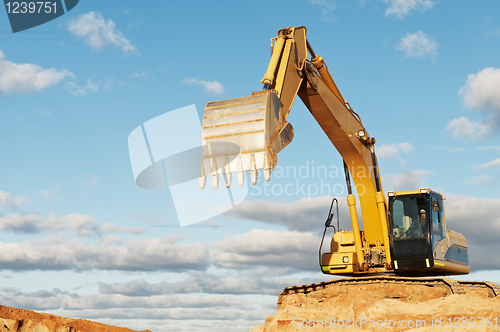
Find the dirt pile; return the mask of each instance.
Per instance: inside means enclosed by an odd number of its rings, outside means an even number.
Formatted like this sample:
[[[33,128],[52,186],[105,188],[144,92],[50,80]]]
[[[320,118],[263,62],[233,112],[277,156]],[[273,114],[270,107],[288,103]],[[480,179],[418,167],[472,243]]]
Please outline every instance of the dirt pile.
[[[281,295],[278,300],[278,311],[276,315],[267,317],[264,325],[257,326],[250,332],[327,331],[413,331],[417,332],[434,331],[462,331],[487,332],[500,331],[500,297],[494,297],[494,293],[487,289],[482,288],[470,289],[465,287],[465,294],[452,294],[450,290],[443,286],[432,287],[423,285],[389,284],[350,285],[332,284],[310,292]]]
[[[38,313],[33,311],[2,306],[0,306],[0,332],[136,332],[130,329],[107,325],[80,319],[65,318],[49,314]],[[147,329],[140,332],[152,332]]]

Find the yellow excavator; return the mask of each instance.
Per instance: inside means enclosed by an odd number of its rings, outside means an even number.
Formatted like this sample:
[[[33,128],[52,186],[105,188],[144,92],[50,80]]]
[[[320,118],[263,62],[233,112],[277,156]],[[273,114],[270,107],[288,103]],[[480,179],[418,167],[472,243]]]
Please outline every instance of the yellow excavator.
[[[442,195],[428,188],[402,192],[389,191],[385,197],[374,147],[375,139],[369,135],[360,118],[343,97],[331,76],[322,57],[315,54],[306,38],[306,27],[299,26],[280,29],[277,37],[271,39],[272,56],[267,70],[262,80],[263,90],[246,97],[207,103],[203,119],[203,154],[200,166],[200,188],[204,188],[207,176],[211,174],[213,187],[218,188],[219,176],[223,177],[226,187],[230,187],[233,172],[237,173],[238,183],[243,186],[246,171],[250,171],[251,182],[255,185],[260,169],[268,182],[277,163],[277,154],[290,143],[293,137],[293,129],[287,118],[297,94],[343,158],[348,194],[347,199],[353,231],[336,230],[330,244],[330,252],[322,253],[320,248],[320,262],[322,273],[354,277],[390,276],[411,277],[469,274],[467,243],[463,235],[447,228]],[[358,195],[364,230],[360,229],[351,178]],[[330,212],[325,227],[331,226],[332,216]]]

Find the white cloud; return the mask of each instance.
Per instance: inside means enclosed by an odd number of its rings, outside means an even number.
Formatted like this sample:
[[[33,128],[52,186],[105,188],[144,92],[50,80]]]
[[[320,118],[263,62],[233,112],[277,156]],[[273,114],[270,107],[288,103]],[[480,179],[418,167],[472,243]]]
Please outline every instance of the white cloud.
[[[384,189],[387,190],[401,191],[406,190],[415,190],[426,186],[425,181],[426,183],[428,176],[433,172],[422,170],[409,170],[411,171],[406,171],[396,174],[391,175],[387,175],[383,177]]]
[[[465,106],[478,109],[497,111],[497,116],[500,116],[500,68],[489,67],[483,69],[477,73],[468,75],[466,85],[459,90],[459,93],[462,97]]]
[[[212,262],[217,266],[233,269],[240,269],[261,266],[288,267],[303,270],[310,270],[314,271],[319,269],[317,261],[318,245],[321,239],[321,235],[315,235],[311,233],[304,233],[293,231],[282,231],[254,229],[244,234],[232,235],[228,235],[225,240],[219,241],[213,244],[214,249],[210,254]]]
[[[313,281],[309,278],[293,278],[280,276],[278,279],[268,275],[269,270],[266,270],[266,274],[245,270],[245,272],[235,275],[234,273],[228,274],[226,272],[219,274],[203,272],[192,272],[188,278],[181,280],[172,282],[164,281],[157,283],[151,283],[142,279],[119,283],[99,283],[99,294],[120,294],[130,296],[143,296],[196,293],[217,294],[264,294],[275,295],[288,286],[292,285],[307,284]]]
[[[139,73],[133,73],[132,72],[131,77],[136,78],[145,79],[149,79],[151,75],[146,71],[143,71]]]
[[[102,227],[102,232],[107,233],[125,233],[138,234],[142,234],[144,233],[144,229],[139,227],[127,226],[121,226],[113,224],[109,222],[106,222]]]
[[[489,30],[489,34],[496,36],[500,36],[500,28],[498,27],[494,27]]]
[[[154,216],[146,216],[134,215],[132,218],[136,220],[143,221],[153,222],[157,223],[161,223],[165,221],[165,218],[162,218]]]
[[[68,30],[76,36],[85,39],[91,48],[95,50],[99,50],[104,48],[109,45],[111,45],[119,48],[126,52],[138,52],[137,48],[131,44],[131,42],[120,31],[115,28],[115,23],[111,20],[105,21],[101,13],[90,12],[89,13],[83,14],[71,20],[68,25]]]
[[[17,196],[15,199],[12,194],[2,191],[0,191],[0,208],[6,206],[13,210],[17,210],[19,208],[28,201],[28,197],[25,195]]]
[[[461,116],[450,121],[445,130],[449,130],[454,138],[474,139],[478,139],[488,137],[491,133],[492,127],[492,123],[485,122],[483,121],[479,122],[471,121],[467,117]]]
[[[438,44],[429,36],[425,34],[421,31],[414,33],[408,33],[403,37],[402,37],[400,42],[395,49],[405,52],[405,57],[411,57],[424,58],[428,57],[432,58],[436,57]]]
[[[48,218],[43,218],[39,215],[35,214],[17,214],[13,214],[0,217],[0,230],[5,230],[17,233],[37,233],[46,230],[58,230],[64,227],[62,223],[55,214],[50,214]]]
[[[479,170],[483,170],[494,167],[499,167],[500,165],[500,158],[498,158],[491,161],[481,164],[479,164],[472,167]]]
[[[167,70],[161,67],[156,66],[155,68],[157,72],[161,73],[162,74],[166,74],[167,72]]]
[[[55,68],[45,69],[37,65],[25,63],[19,64],[10,61],[6,61],[4,55],[0,50],[0,95],[7,95],[12,92],[29,93],[36,92],[57,84],[66,77],[74,77],[73,74],[65,69],[57,70]]]
[[[125,296],[121,294],[88,294],[80,296],[76,294],[56,288],[51,291],[43,290],[32,292],[24,292],[18,289],[8,288],[0,289],[0,295],[3,300],[9,303],[15,303],[16,307],[20,307],[35,310],[61,309],[68,310],[82,310],[87,309],[106,310],[118,308],[123,309],[130,309],[134,308],[141,309],[151,308],[157,310],[161,308],[183,308],[188,310],[191,309],[206,309],[215,308],[236,311],[253,309],[254,304],[247,300],[221,296],[209,296],[203,295],[198,297],[173,295],[165,296],[161,295],[141,296]],[[132,315],[136,318],[142,318],[138,315]],[[237,313],[234,311],[231,316]],[[189,316],[193,314],[185,313]]]
[[[285,226],[290,230],[309,231],[322,231],[324,224],[320,221],[326,221],[328,211],[333,197],[323,197],[303,198],[298,201],[293,202],[277,201],[269,201],[259,200],[245,201],[229,211],[224,215],[229,217],[257,221],[270,224],[275,224]],[[340,219],[344,220],[348,215],[347,206],[342,198],[339,198],[340,201],[339,208]]]
[[[485,146],[483,147],[479,147],[478,150],[492,150],[500,152],[500,146]]]
[[[310,3],[321,8],[321,19],[326,22],[334,22],[335,20],[333,16],[333,12],[338,8],[337,1],[338,0],[310,0]]]
[[[81,87],[77,85],[77,84],[73,82],[69,82],[68,84],[69,88],[69,92],[74,95],[80,97],[84,96],[90,93],[95,93],[99,91],[99,84],[97,83],[91,82],[93,81],[89,78],[84,86]]]
[[[51,111],[47,110],[43,110],[39,109],[41,110],[35,110],[34,113],[36,116],[41,117],[52,117],[52,115],[53,115]]]
[[[495,177],[484,174],[478,175],[480,176],[470,178],[470,179],[464,181],[464,183],[482,187],[492,187],[496,186],[496,184],[497,178]]]
[[[312,0],[309,2],[313,5],[318,5],[328,10],[333,10],[337,8],[337,1],[335,0]]]
[[[397,144],[397,146],[398,150],[404,153],[410,153],[414,151],[414,148],[410,143],[406,142],[402,142],[404,143]]]
[[[93,218],[87,215],[77,214],[70,214],[61,218],[61,221],[68,226],[73,233],[80,236],[85,236],[89,237],[94,235],[98,235],[100,232],[100,228]]]
[[[450,131],[454,138],[458,138],[471,139],[469,138],[479,139],[489,137],[496,134],[498,128],[500,128],[500,68],[489,67],[481,70],[474,74],[469,74],[465,85],[459,89],[459,94],[462,98],[465,106],[474,110],[481,110],[487,117],[479,121],[473,121],[468,118],[463,116],[451,120],[446,129]]]
[[[498,239],[500,236],[500,216],[497,209],[500,205],[500,199],[494,199],[457,195],[446,194],[445,208],[447,227],[463,234],[468,242],[469,248],[469,261],[471,268],[476,270],[483,269],[489,270],[500,268],[500,257],[498,254]]]
[[[98,177],[96,176],[91,175],[87,174],[82,174],[84,175],[80,175],[76,178],[80,181],[80,185],[83,187],[87,188],[92,187],[97,185]]]
[[[47,190],[41,190],[40,193],[44,199],[49,200],[54,199],[56,196]]]
[[[201,222],[200,225],[204,226],[202,227],[220,228],[222,226],[215,221],[210,219],[211,220],[206,220]]]
[[[137,19],[134,21],[129,23],[127,27],[127,30],[133,30],[138,29],[142,24],[143,26],[144,22],[142,19]]]
[[[419,11],[424,12],[432,8],[434,4],[434,2],[430,0],[384,0],[384,2],[390,4],[385,13],[387,17],[394,16],[399,19],[403,19],[406,16],[413,11]]]
[[[274,304],[266,307],[265,309],[243,310],[238,307],[233,308],[224,306],[220,307],[207,308],[201,307],[194,307],[189,310],[185,308],[126,308],[92,309],[64,310],[64,317],[83,317],[94,321],[107,322],[111,325],[122,325],[127,324],[127,327],[132,328],[131,324],[135,325],[134,330],[143,330],[145,324],[149,323],[149,329],[152,331],[181,331],[198,332],[213,331],[222,332],[249,331],[258,324],[262,324],[265,317],[276,312],[276,302],[274,299]],[[132,320],[133,319],[139,320],[139,322]]]
[[[223,85],[216,81],[205,81],[193,78],[186,78],[183,82],[184,84],[193,85],[199,85],[203,87],[206,92],[212,93],[218,95],[222,94],[224,92],[224,88]]]
[[[384,144],[379,146],[376,151],[376,154],[379,159],[395,159],[399,161],[402,165],[406,164],[402,157],[401,153],[407,154],[413,152],[415,149],[411,144],[407,142],[396,144]]]
[[[209,266],[208,251],[206,246],[199,243],[179,243],[179,237],[167,236],[160,238],[131,240],[124,246],[116,246],[116,241],[112,242],[106,241],[91,243],[69,240],[56,236],[41,240],[31,240],[18,243],[10,243],[0,242],[0,263],[3,269],[19,271],[34,270],[92,270],[151,271],[163,271],[167,270],[180,272],[188,270],[204,270]],[[92,232],[88,223],[80,224],[76,223],[75,230],[84,235],[87,231]]]
[[[60,231],[65,229],[78,236],[88,237],[95,236],[99,237],[103,234],[108,233],[122,233],[141,234],[144,232],[143,228],[135,227],[121,226],[108,222],[101,226],[91,216],[80,214],[69,214],[59,218],[55,213],[51,213],[48,217],[44,217],[38,214],[22,214],[17,213],[9,215],[0,216],[0,229],[17,233],[41,233],[45,231]],[[58,237],[55,233],[51,235]]]

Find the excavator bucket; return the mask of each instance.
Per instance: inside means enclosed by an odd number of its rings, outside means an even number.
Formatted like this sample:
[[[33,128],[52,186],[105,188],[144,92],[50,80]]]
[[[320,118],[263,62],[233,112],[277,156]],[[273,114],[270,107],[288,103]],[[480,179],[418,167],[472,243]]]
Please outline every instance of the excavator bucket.
[[[263,169],[265,180],[269,181],[271,173],[277,162],[277,154],[290,143],[293,137],[293,128],[286,120],[282,112],[281,102],[275,92],[270,90],[266,90],[252,94],[252,96],[207,103],[204,113],[202,133],[203,145],[203,152],[200,167],[200,188],[204,189],[207,175],[212,175],[212,185],[216,190],[219,180],[219,174],[223,175],[226,187],[230,188],[232,172],[237,172],[238,182],[241,187],[244,183],[245,171],[250,171],[252,185],[257,183],[258,169]]]

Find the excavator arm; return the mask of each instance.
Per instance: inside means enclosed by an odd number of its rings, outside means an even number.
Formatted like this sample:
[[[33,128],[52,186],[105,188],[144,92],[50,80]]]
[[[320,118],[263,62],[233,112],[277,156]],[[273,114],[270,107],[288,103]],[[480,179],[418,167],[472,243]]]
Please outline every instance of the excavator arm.
[[[356,200],[351,190],[347,198],[350,211],[356,252],[357,270],[366,270],[364,252],[373,249],[382,254],[386,263],[390,262],[390,252],[388,244],[386,205],[374,150],[375,140],[369,136],[359,117],[350,107],[341,94],[330,74],[323,59],[314,53],[307,39],[305,27],[292,27],[279,30],[278,37],[272,39],[272,56],[267,70],[261,82],[265,89],[251,96],[218,102],[209,102],[206,106],[203,123],[204,154],[201,164],[202,188],[205,184],[205,175],[212,175],[212,184],[217,188],[219,174],[223,174],[226,185],[230,184],[231,171],[239,172],[239,184],[243,183],[242,173],[248,169],[251,173],[252,183],[256,182],[258,169],[263,169],[266,180],[269,180],[271,171],[277,163],[277,153],[289,143],[293,136],[293,130],[286,120],[296,96],[299,96],[343,158],[347,169],[356,187],[360,201],[364,231],[363,237],[360,231],[356,208]],[[223,150],[224,142],[236,143],[242,150],[238,152]],[[257,147],[255,142],[263,142]]]

